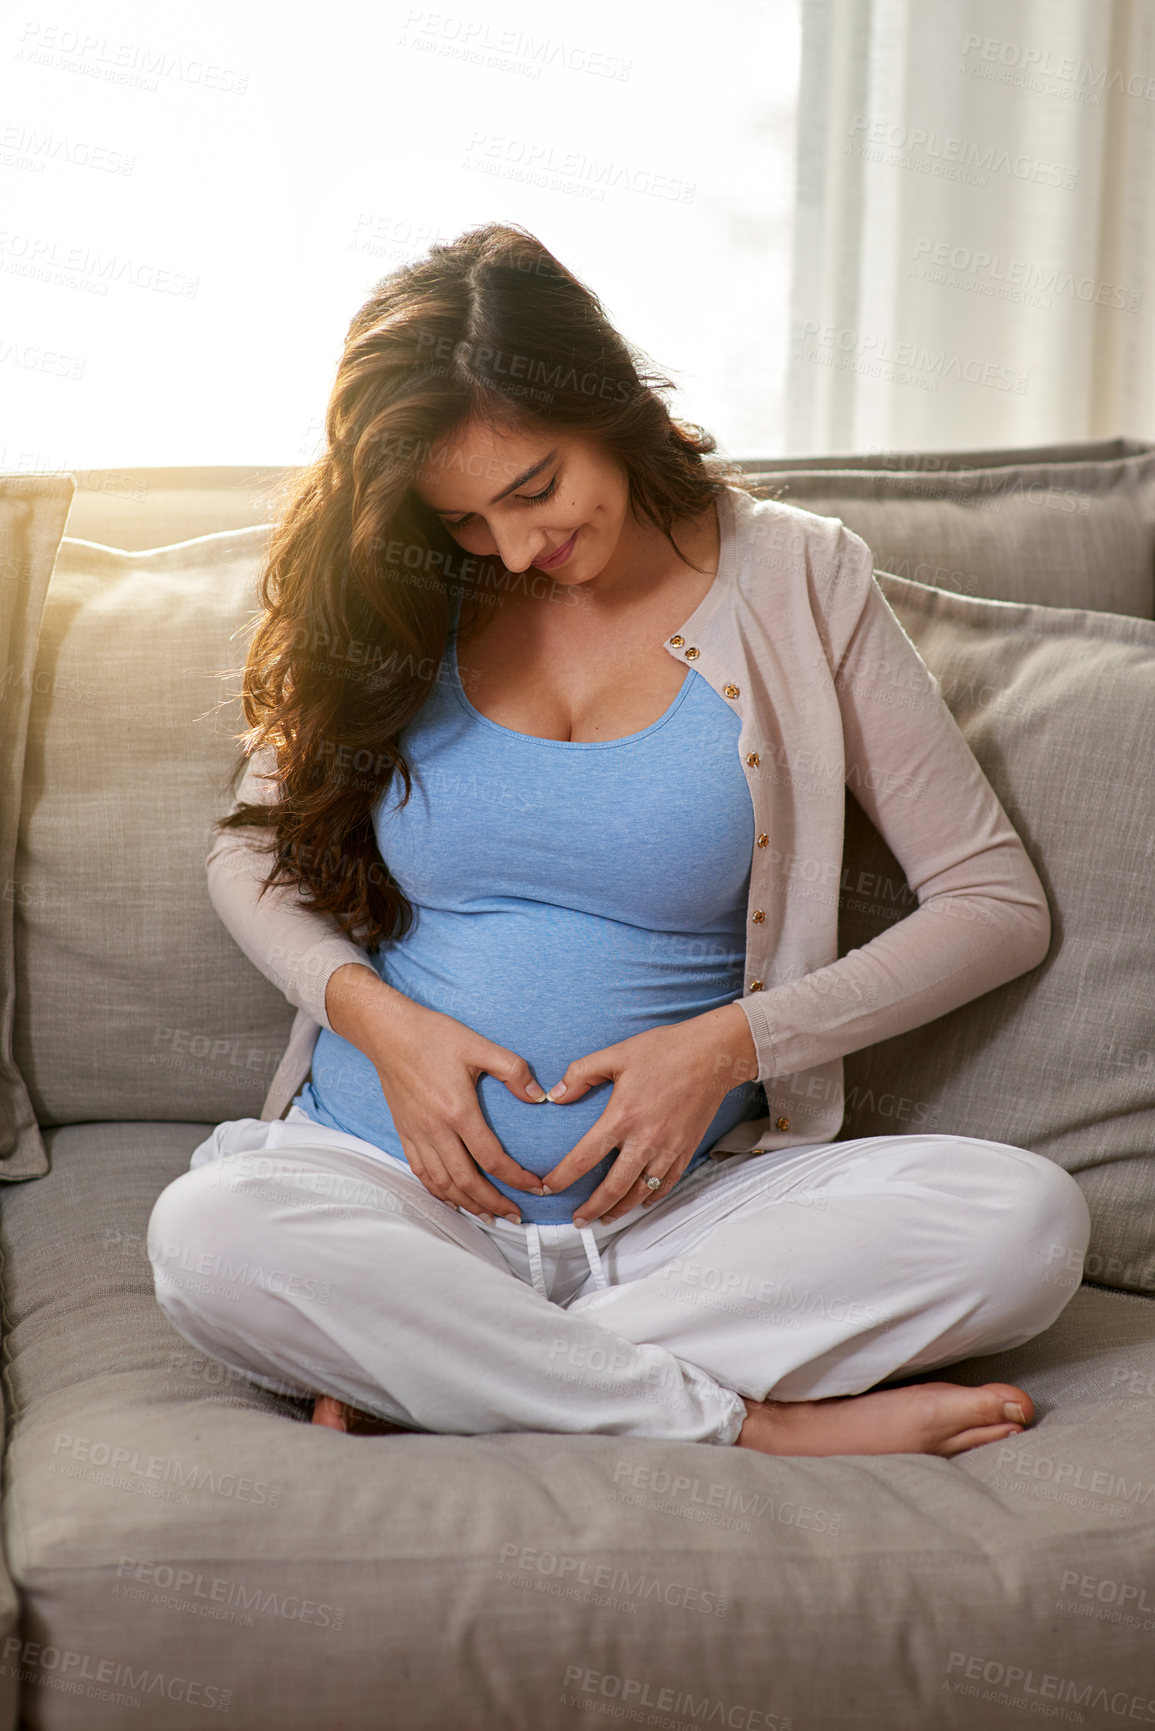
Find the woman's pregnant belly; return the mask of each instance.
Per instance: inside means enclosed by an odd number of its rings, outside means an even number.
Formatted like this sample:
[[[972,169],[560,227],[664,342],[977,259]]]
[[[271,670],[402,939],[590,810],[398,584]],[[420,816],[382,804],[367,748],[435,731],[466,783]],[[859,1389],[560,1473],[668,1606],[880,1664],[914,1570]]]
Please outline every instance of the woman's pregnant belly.
[[[542,1088],[550,1089],[573,1060],[652,1028],[675,1023],[733,1001],[740,993],[744,957],[721,935],[695,936],[653,931],[551,905],[510,902],[505,908],[473,913],[422,908],[405,940],[387,947],[374,964],[385,980],[416,1002],[440,1011],[525,1059]],[[494,1075],[482,1074],[476,1089],[481,1116],[507,1155],[539,1178],[553,1170],[601,1116],[612,1096],[612,1081],[600,1082],[571,1103],[521,1101]],[[311,1085],[297,1099],[307,1114],[368,1140],[398,1158],[406,1158],[375,1068],[358,1048],[322,1029],[314,1050]],[[568,1222],[578,1204],[594,1192],[616,1157],[606,1152],[587,1175],[554,1197],[536,1197],[493,1179],[496,1188],[519,1206],[524,1220]],[[764,1111],[759,1085],[751,1081],[728,1091],[694,1149],[699,1157],[738,1121]]]

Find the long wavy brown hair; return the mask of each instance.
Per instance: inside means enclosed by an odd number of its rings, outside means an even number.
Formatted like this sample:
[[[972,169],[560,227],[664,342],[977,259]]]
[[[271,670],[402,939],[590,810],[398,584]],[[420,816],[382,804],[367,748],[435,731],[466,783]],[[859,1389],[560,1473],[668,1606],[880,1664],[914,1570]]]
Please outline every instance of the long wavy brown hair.
[[[370,809],[399,775],[408,801],[412,784],[398,738],[429,696],[448,641],[451,594],[461,593],[459,636],[464,639],[511,575],[499,560],[469,558],[411,488],[432,447],[470,422],[540,433],[569,428],[595,440],[624,467],[633,517],[658,528],[683,560],[670,529],[675,521],[696,517],[727,484],[754,490],[738,467],[712,457],[717,442],[705,429],[673,418],[659,393],[675,388],[612,328],[597,297],[520,225],[486,224],[431,248],[427,257],[384,276],[351,322],[326,413],[324,453],[294,476],[282,496],[257,590],[261,608],[247,651],[240,692],[246,721],[232,792],[254,750],[274,747],[276,796],[267,803],[238,803],[214,828],[250,827],[271,832],[263,846],[274,856],[260,894],[277,884],[296,885],[307,906],[333,914],[342,933],[370,949],[409,930],[413,910],[378,853]]]

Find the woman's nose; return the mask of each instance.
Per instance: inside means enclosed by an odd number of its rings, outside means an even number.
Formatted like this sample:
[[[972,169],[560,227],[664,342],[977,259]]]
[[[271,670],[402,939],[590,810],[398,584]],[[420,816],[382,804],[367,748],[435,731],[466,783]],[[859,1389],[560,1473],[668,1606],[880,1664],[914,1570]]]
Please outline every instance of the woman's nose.
[[[535,558],[545,555],[546,545],[540,532],[531,528],[510,525],[491,531],[498,555],[507,569],[512,572],[519,573],[527,569]]]

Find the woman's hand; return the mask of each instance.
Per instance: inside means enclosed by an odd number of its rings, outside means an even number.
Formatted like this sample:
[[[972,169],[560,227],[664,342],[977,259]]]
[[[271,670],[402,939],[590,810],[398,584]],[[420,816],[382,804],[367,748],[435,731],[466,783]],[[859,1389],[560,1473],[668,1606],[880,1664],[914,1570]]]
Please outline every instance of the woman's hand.
[[[576,1226],[601,1218],[610,1221],[638,1207],[665,1198],[682,1175],[727,1092],[758,1074],[754,1042],[745,1013],[734,1003],[683,1022],[648,1030],[573,1061],[560,1079],[566,1086],[559,1105],[578,1099],[592,1086],[610,1079],[614,1085],[603,1113],[543,1182],[551,1195],[568,1188],[616,1148],[619,1154],[601,1184],[573,1215]],[[661,1176],[661,1187],[651,1190],[642,1181],[645,1175]]]
[[[542,1195],[542,1182],[506,1154],[483,1116],[477,1096],[477,1079],[483,1072],[499,1078],[522,1104],[543,1095],[526,1061],[453,1018],[419,1004],[391,988],[370,969],[346,963],[332,975],[326,993],[326,1010],[332,1030],[358,1047],[373,1064],[409,1165],[429,1193],[438,1199],[489,1221],[496,1214],[520,1223],[520,1210],[485,1179],[487,1172],[511,1187]]]

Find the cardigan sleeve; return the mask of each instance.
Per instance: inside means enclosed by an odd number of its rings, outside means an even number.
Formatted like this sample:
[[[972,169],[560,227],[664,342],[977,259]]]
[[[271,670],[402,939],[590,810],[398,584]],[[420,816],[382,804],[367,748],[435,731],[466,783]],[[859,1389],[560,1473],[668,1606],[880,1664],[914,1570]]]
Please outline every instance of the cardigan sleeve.
[[[206,859],[209,900],[232,937],[257,968],[284,993],[286,999],[331,1033],[325,1009],[325,994],[329,978],[337,968],[351,961],[373,968],[368,953],[343,934],[333,916],[306,905],[294,884],[277,884],[260,895],[260,887],[268,873],[270,857],[259,844],[265,832],[240,828],[220,832]],[[275,783],[265,779],[276,765],[272,747],[252,755],[238,788],[233,809],[244,803],[269,803],[277,797]]]
[[[741,999],[759,1052],[759,1080],[805,1070],[922,1025],[1039,965],[1050,949],[1051,919],[1045,891],[1025,848],[943,698],[940,688],[874,580],[871,550],[861,538],[841,525],[823,635],[842,720],[847,784],[899,862],[920,906],[849,954],[796,980]]]

